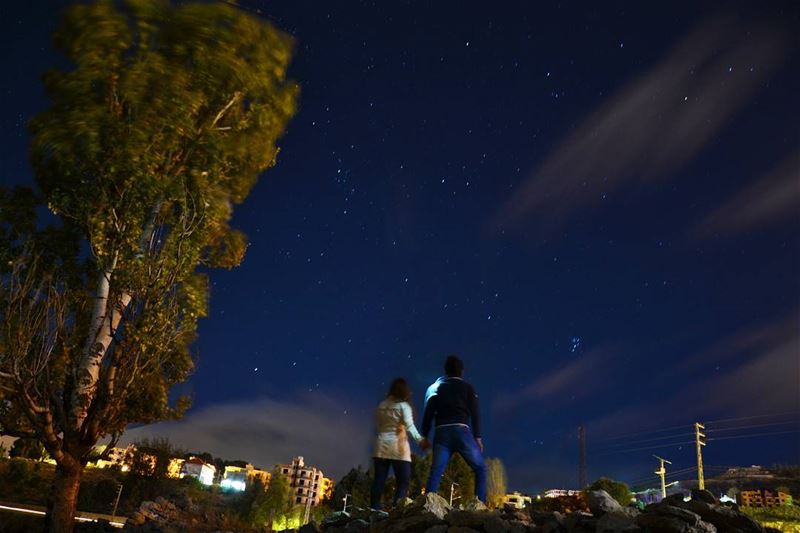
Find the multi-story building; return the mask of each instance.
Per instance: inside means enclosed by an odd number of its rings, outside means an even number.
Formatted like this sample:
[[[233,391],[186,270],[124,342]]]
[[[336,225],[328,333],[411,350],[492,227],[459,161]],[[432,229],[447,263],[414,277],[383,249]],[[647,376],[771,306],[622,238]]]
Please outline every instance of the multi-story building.
[[[171,457],[167,469],[167,476],[171,478],[180,478],[180,475],[183,468],[183,464],[185,463],[185,459],[176,457]]]
[[[569,496],[575,496],[581,493],[581,490],[563,489],[552,489],[545,491],[544,496],[548,498],[553,498]]]
[[[526,507],[526,505],[531,503],[532,499],[531,497],[520,493],[516,491],[514,493],[503,495],[502,506],[505,507],[512,507],[518,509],[522,509]]]
[[[259,479],[265,489],[269,486],[271,476],[270,472],[256,468],[249,463],[242,467],[241,466],[229,465],[225,467],[222,480],[220,482],[220,487],[241,491],[245,490],[248,484],[252,483],[254,480]]]
[[[324,501],[330,500],[333,498],[334,484],[334,480],[330,478],[322,478],[322,496],[321,500]]]
[[[181,478],[190,477],[195,477],[202,483],[205,485],[212,485],[216,471],[216,467],[212,464],[206,463],[202,459],[195,457],[191,457],[183,463],[179,477]]]
[[[114,447],[107,451],[107,454],[105,459],[99,459],[93,463],[96,468],[107,468],[118,467],[123,472],[127,472],[132,464],[134,455],[136,451],[136,447],[132,444],[125,448]],[[105,446],[97,449],[102,453],[106,451]]]
[[[781,492],[774,492],[767,490],[759,489],[761,490],[747,490],[739,492],[739,499],[740,505],[748,507],[778,507],[776,506],[791,504],[792,500],[791,495]]]
[[[294,457],[290,464],[280,465],[278,467],[281,473],[287,477],[291,490],[294,505],[306,505],[315,506],[325,499],[326,492],[332,493],[333,484],[332,480],[326,480],[321,470],[315,467],[305,465],[303,456]]]

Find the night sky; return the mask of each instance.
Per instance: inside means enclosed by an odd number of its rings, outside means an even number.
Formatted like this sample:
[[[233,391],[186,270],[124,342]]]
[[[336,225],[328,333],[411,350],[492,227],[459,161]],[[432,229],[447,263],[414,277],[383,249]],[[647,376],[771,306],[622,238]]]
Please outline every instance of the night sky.
[[[181,391],[193,394],[194,407],[182,422],[133,430],[129,439],[161,434],[186,448],[269,467],[299,454],[335,477],[369,460],[373,409],[393,377],[406,376],[411,382],[419,415],[425,387],[439,375],[445,354],[460,353],[482,400],[486,454],[504,459],[512,488],[525,491],[577,485],[577,426],[587,425],[589,478],[607,475],[635,482],[653,473],[655,452],[671,460],[676,470],[693,466],[692,423],[709,422],[705,462],[714,466],[800,462],[800,35],[800,5],[796,2],[314,2],[243,0],[243,8],[258,11],[297,38],[291,76],[302,85],[300,109],[282,140],[278,166],[266,172],[233,220],[252,242],[240,269],[213,272],[209,319],[201,321],[197,371]],[[47,105],[38,76],[59,60],[48,39],[65,1],[34,0],[2,4],[3,104],[0,108],[0,179],[6,184],[31,184],[26,122]]]

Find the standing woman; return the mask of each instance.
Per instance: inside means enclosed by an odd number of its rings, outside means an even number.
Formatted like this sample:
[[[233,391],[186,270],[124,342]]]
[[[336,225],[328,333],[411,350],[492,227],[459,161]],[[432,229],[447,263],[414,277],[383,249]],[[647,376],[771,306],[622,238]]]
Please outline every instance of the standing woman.
[[[411,473],[411,457],[408,437],[409,433],[424,451],[429,447],[427,440],[419,433],[414,424],[412,410],[410,405],[411,391],[406,380],[401,377],[393,380],[386,398],[379,404],[376,411],[377,433],[373,458],[375,474],[371,492],[371,508],[380,510],[382,497],[390,467],[393,469],[396,480],[396,489],[393,501],[394,505],[407,494]]]

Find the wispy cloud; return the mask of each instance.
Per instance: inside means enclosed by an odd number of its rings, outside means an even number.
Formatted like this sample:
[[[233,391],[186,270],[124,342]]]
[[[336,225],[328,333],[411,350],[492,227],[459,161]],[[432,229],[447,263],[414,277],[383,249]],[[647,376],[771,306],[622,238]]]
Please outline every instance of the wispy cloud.
[[[797,223],[800,210],[800,150],[792,153],[782,161],[770,172],[728,199],[710,214],[693,230],[693,234],[699,238],[730,236],[741,232],[757,230],[793,218]]]
[[[584,397],[604,386],[602,378],[611,367],[612,360],[618,351],[610,347],[601,347],[575,359],[569,363],[545,374],[520,389],[500,395],[495,401],[493,407],[496,413],[506,413],[530,401],[556,397],[560,395],[568,394],[574,398]]]
[[[249,401],[219,404],[192,411],[181,421],[160,423],[131,430],[124,437],[130,442],[149,436],[167,437],[175,444],[190,451],[205,452],[231,460],[245,460],[263,468],[271,469],[274,465],[290,461],[293,456],[303,455],[308,463],[321,468],[326,475],[342,476],[350,467],[360,464],[365,465],[369,458],[368,448],[370,444],[371,419],[348,408],[348,401],[319,394],[282,400],[266,398]]]
[[[771,28],[747,33],[734,20],[725,18],[712,21],[697,28],[677,44],[663,60],[611,96],[566,138],[561,142],[506,203],[495,218],[499,226],[515,225],[532,216],[543,225],[557,226],[579,211],[596,204],[622,186],[649,183],[662,178],[684,166],[706,145],[763,84],[780,60],[784,47],[782,35]]]
[[[761,326],[743,331],[719,342],[710,350],[694,356],[695,363],[678,366],[675,372],[661,378],[675,385],[672,391],[656,402],[629,405],[592,421],[589,426],[591,432],[602,437],[626,432],[622,428],[637,427],[642,430],[663,429],[677,424],[688,423],[709,418],[757,415],[800,410],[800,315],[796,309],[789,313]]]

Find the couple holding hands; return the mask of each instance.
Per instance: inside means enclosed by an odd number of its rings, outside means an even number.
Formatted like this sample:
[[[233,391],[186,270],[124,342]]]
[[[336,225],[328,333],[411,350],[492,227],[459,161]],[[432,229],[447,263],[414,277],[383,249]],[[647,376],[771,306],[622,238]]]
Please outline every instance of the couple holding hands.
[[[376,411],[377,431],[373,457],[375,474],[371,491],[371,508],[379,510],[386,481],[391,467],[396,479],[396,488],[393,500],[394,505],[407,494],[411,475],[411,455],[408,435],[415,440],[423,451],[432,448],[433,455],[431,469],[426,485],[426,492],[436,492],[450,457],[454,452],[460,454],[475,474],[475,494],[482,501],[486,501],[486,470],[483,458],[483,445],[481,437],[478,397],[472,385],[463,379],[464,367],[462,360],[455,355],[447,356],[444,367],[445,375],[437,379],[427,390],[421,432],[415,427],[410,403],[411,391],[406,379],[398,378],[392,382],[387,396],[378,406]],[[427,437],[433,426],[435,430],[432,444]]]

